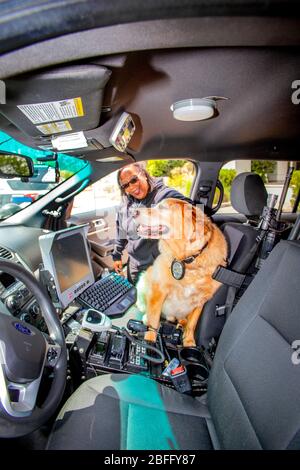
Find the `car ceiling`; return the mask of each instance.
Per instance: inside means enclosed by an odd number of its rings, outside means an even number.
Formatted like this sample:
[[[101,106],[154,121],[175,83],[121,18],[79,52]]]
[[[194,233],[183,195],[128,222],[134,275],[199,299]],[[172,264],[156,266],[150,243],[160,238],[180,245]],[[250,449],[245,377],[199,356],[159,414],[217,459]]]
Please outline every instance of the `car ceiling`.
[[[92,145],[73,154],[83,154],[92,161],[109,151],[109,136],[122,111],[132,113],[137,129],[128,151],[138,160],[153,158],[189,158],[202,161],[224,161],[249,158],[299,160],[300,140],[299,134],[300,106],[292,103],[292,83],[300,78],[300,28],[298,17],[281,17],[273,15],[258,18],[250,14],[244,17],[228,17],[174,18],[125,24],[117,24],[80,32],[74,28],[76,32],[57,37],[53,31],[48,35],[49,39],[29,45],[27,36],[23,48],[8,52],[0,57],[0,75],[8,91],[6,104],[0,105],[0,125],[2,129],[28,145],[37,146],[48,140],[25,131],[20,114],[10,113],[17,104],[44,102],[75,97],[78,70],[78,90],[91,101],[86,104],[87,117],[82,128]],[[183,122],[174,120],[169,106],[174,102],[186,98],[201,98],[207,96],[223,96],[230,99],[218,102],[219,117],[200,122]],[[28,84],[41,73],[48,77],[35,95]],[[62,70],[66,76],[58,88],[49,81],[49,71],[55,73]],[[84,77],[89,76],[95,66],[98,71],[90,85]],[[102,85],[100,83],[104,70],[108,71]],[[103,89],[103,93],[94,94],[99,87]]]

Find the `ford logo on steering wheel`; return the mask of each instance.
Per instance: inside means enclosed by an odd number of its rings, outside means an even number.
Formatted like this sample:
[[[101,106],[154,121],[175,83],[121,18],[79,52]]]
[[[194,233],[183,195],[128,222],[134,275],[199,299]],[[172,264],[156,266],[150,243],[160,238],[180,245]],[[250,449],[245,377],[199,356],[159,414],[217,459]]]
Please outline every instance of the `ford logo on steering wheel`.
[[[34,334],[29,328],[25,326],[20,323],[16,322],[15,324],[14,322],[14,327],[20,332],[26,335],[32,335]]]

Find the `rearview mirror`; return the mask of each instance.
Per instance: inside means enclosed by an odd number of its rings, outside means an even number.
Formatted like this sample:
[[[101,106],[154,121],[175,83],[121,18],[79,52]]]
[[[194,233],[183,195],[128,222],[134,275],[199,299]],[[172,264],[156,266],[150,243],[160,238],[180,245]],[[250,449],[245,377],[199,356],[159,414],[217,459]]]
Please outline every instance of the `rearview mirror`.
[[[28,157],[23,155],[0,151],[0,178],[12,178],[16,177],[23,178],[28,178],[32,177],[34,172],[33,168],[33,164],[32,160]]]

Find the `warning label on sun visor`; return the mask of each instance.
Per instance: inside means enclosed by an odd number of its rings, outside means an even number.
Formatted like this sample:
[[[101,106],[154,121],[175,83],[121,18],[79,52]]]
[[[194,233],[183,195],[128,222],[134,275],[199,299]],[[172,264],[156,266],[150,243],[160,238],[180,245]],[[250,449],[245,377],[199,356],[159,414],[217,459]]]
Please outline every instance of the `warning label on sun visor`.
[[[39,124],[51,121],[55,121],[63,119],[69,119],[84,116],[82,101],[80,97],[76,98],[52,102],[21,105],[17,106],[24,115],[34,124]]]
[[[69,122],[70,121],[60,121],[58,122],[54,122],[36,126],[37,129],[41,132],[46,135],[50,135],[58,133],[65,132],[72,130],[72,128]]]

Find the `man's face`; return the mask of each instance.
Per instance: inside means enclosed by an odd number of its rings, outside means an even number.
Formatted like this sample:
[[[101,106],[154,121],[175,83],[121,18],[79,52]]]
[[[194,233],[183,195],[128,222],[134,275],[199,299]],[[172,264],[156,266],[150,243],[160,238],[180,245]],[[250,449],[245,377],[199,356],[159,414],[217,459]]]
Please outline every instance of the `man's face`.
[[[128,167],[123,169],[120,175],[120,183],[122,187],[126,194],[132,196],[136,199],[142,200],[146,197],[149,189],[149,185],[147,180],[145,176],[141,172],[138,168],[132,167]]]

